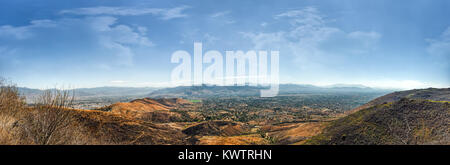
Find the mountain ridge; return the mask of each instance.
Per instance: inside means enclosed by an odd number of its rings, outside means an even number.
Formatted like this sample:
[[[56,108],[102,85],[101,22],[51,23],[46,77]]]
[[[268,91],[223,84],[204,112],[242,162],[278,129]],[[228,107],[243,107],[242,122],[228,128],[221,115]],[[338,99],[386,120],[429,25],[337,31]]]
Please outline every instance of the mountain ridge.
[[[351,111],[350,114],[327,124],[322,133],[306,141],[305,144],[345,144],[440,144],[450,144],[450,137],[449,139],[450,129],[447,124],[450,123],[450,88],[444,88],[440,89],[434,88],[429,88],[425,89],[419,89],[395,92],[386,95],[375,99],[368,103]]]

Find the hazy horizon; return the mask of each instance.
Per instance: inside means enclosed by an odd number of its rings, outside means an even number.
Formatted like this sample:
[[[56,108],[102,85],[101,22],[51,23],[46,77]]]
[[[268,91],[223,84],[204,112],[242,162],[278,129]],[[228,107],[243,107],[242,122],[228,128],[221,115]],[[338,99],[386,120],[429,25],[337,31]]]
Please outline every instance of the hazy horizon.
[[[171,54],[178,50],[185,50],[192,53],[194,42],[203,42],[203,51],[216,50],[223,54],[228,50],[278,50],[280,54],[280,84],[309,84],[317,86],[327,86],[337,84],[355,84],[375,88],[409,89],[434,87],[439,88],[450,88],[450,21],[447,17],[450,13],[450,2],[445,0],[427,1],[423,0],[409,1],[393,1],[383,0],[372,2],[352,0],[304,1],[274,1],[216,2],[204,0],[190,2],[186,1],[94,1],[86,0],[65,2],[54,0],[41,0],[33,1],[19,0],[0,2],[0,77],[4,77],[22,87],[43,89],[58,85],[67,85],[76,88],[111,87],[170,87],[170,73],[177,65],[170,62]]]
[[[57,89],[65,90],[80,89],[84,89],[107,88],[147,88],[160,89],[169,88],[184,87],[205,86],[212,87],[210,86],[235,87],[263,87],[265,88],[269,86],[261,85],[256,86],[242,85],[226,85],[208,84],[196,85],[192,85],[184,86],[186,85],[173,86],[169,85],[165,86],[125,86],[127,85],[119,86],[120,85],[112,86],[114,85],[106,86],[83,87],[78,87],[74,86],[61,84],[61,85],[55,84],[57,85],[51,86],[47,86],[43,88],[33,88],[25,86],[16,86],[20,88],[36,89],[40,90]],[[368,88],[378,90],[396,90],[400,91],[405,90],[419,89],[436,88],[450,88],[448,87],[432,87],[432,86],[420,88],[402,88],[384,87],[380,87],[368,86],[360,84],[340,84],[318,85],[311,84],[291,83],[281,83],[278,85],[292,85],[307,86],[311,86],[321,88],[333,88],[346,87],[353,88],[351,87],[358,88]],[[16,83],[12,82],[10,83],[17,85]]]

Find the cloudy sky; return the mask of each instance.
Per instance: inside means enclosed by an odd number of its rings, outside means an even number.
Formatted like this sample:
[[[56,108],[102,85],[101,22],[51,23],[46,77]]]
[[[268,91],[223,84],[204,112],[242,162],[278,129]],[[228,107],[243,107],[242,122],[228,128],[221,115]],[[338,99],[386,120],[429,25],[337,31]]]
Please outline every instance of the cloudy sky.
[[[194,42],[202,42],[204,51],[217,50],[223,53],[227,50],[280,50],[280,83],[292,83],[321,85],[340,84],[360,84],[373,87],[415,88],[434,87],[450,87],[450,1],[446,0],[395,0],[342,0],[262,1],[240,1],[236,0],[224,1],[199,0],[191,1],[107,0],[79,0],[75,1],[45,0],[0,1],[0,75],[22,86],[34,88],[46,88],[61,84],[77,87],[118,86],[167,86],[170,81],[170,73],[177,64],[170,63],[171,54],[177,50],[185,50],[192,53]]]

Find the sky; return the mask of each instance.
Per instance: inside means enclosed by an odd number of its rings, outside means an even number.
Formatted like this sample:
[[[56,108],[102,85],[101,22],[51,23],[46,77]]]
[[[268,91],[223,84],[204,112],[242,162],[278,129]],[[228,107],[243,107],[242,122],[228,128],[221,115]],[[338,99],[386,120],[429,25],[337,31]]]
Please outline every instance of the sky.
[[[223,1],[201,0],[158,1],[154,0],[70,0],[66,1],[54,0],[15,0],[0,2],[0,76],[6,78],[20,86],[32,88],[48,88],[57,85],[67,85],[78,88],[108,86],[160,87],[169,86],[171,71],[178,65],[170,62],[172,53],[178,50],[185,50],[193,54],[194,41],[203,43],[203,51],[216,50],[224,54],[228,50],[278,50],[280,54],[280,83],[324,85],[339,84],[359,84],[372,87],[405,89],[435,87],[450,87],[450,1],[446,0],[319,0],[279,0],[275,1],[263,0],[227,0]]]

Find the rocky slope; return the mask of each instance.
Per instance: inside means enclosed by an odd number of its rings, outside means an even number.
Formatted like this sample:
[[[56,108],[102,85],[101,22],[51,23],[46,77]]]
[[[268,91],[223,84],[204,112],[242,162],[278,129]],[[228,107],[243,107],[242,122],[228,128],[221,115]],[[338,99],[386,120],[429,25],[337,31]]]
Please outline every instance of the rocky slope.
[[[426,89],[405,91],[392,93],[376,99],[359,108],[355,109],[352,114],[334,121],[327,124],[322,133],[307,141],[306,144],[335,144],[339,145],[344,144],[439,144],[450,144],[450,139],[449,137],[450,129],[449,125],[450,121],[450,88],[440,89],[430,88]]]

